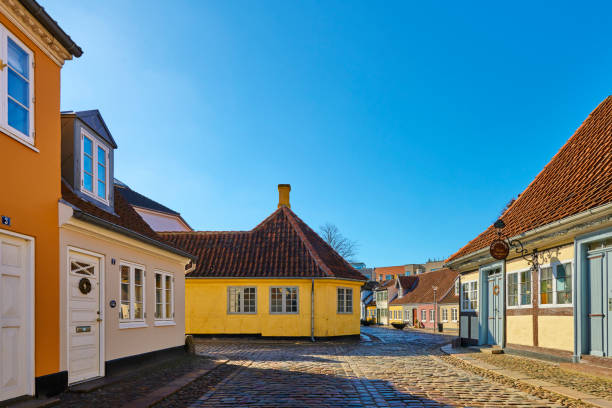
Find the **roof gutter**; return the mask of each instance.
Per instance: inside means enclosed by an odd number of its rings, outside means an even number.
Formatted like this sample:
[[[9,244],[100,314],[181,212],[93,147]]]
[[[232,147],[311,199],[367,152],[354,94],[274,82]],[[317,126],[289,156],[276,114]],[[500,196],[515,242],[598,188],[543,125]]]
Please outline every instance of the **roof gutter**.
[[[514,236],[510,240],[520,239],[520,238],[524,239],[532,237],[558,227],[566,226],[572,226],[572,224],[578,224],[590,216],[596,216],[609,210],[612,210],[612,202],[581,212],[533,229]],[[488,253],[489,249],[487,245],[485,247],[470,253],[444,264],[446,266],[451,267],[469,259]]]
[[[96,217],[77,209],[73,209],[73,217],[99,226],[122,234],[138,240],[156,247],[158,248],[192,260],[194,263],[197,262],[197,257],[193,255],[143,235],[126,228],[104,220],[100,218]]]
[[[18,0],[28,11],[32,16],[42,24],[44,28],[48,30],[50,34],[58,40],[58,41],[69,53],[78,58],[83,54],[82,50],[58,24],[55,20],[53,20],[43,7],[39,5],[37,1],[33,0]]]

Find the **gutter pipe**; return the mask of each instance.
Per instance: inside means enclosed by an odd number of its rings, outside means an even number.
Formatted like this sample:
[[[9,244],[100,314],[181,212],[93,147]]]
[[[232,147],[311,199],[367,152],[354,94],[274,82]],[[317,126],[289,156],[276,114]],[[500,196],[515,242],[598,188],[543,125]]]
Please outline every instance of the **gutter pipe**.
[[[314,307],[315,303],[314,298],[314,278],[312,279],[311,288],[311,341],[315,343],[314,332]]]

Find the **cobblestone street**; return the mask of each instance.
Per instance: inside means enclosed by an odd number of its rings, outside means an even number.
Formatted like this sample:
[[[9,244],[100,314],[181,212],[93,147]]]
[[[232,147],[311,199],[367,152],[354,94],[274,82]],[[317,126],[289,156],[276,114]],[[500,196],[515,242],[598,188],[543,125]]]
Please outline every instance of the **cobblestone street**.
[[[197,349],[198,353],[218,358],[228,358],[238,368],[194,402],[193,407],[287,406],[302,407],[395,407],[478,406],[557,406],[552,402],[497,383],[451,365],[439,358],[441,345],[448,342],[450,338],[420,332],[398,331],[379,328],[364,327],[362,341],[326,342],[311,343],[306,341],[274,341],[247,339],[198,340]]]

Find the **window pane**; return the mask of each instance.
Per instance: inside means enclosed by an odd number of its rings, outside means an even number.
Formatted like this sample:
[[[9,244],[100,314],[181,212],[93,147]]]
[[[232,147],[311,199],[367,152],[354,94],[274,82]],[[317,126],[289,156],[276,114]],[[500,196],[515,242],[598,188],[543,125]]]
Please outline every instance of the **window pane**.
[[[254,288],[245,288],[244,291],[244,299],[245,297],[244,306],[245,310],[243,311],[250,313],[255,313],[256,311],[256,289]]]
[[[166,300],[165,309],[166,310],[165,317],[168,318],[172,318],[172,281],[170,276],[166,276],[165,279]]]
[[[508,274],[508,306],[518,306],[518,273]]]
[[[285,312],[290,313],[297,313],[298,309],[298,307],[297,288],[286,288],[285,291],[285,304],[286,308]]]
[[[236,288],[229,288],[228,297],[229,295],[229,310],[232,314],[237,312],[236,303]]]
[[[106,169],[103,165],[99,164],[98,165],[98,180],[105,182],[106,180]]]
[[[29,72],[28,65],[29,55],[19,46],[10,38],[8,38],[8,45],[7,49],[8,65],[26,78],[29,78]]]
[[[93,163],[92,159],[88,154],[84,154],[83,159],[83,169],[86,173],[93,174]]]
[[[520,291],[521,305],[529,305],[531,302],[531,271],[520,272]]]
[[[572,269],[571,264],[566,264],[564,265],[557,265],[557,304],[572,304]]]
[[[271,288],[271,312],[276,313],[281,313],[282,311],[282,289],[280,288]]]
[[[351,289],[346,289],[345,293],[346,299],[346,303],[345,312],[350,313],[352,313],[352,294],[353,290]]]
[[[26,108],[30,108],[29,99],[29,83],[21,77],[15,73],[12,69],[8,69],[8,94],[18,102],[25,106]]]
[[[97,191],[97,195],[101,198],[106,199],[106,186],[104,182],[98,181]]]
[[[548,267],[541,269],[540,278],[540,304],[552,304],[553,302],[552,292],[553,288],[552,273],[552,268]]]
[[[337,291],[337,312],[339,313],[343,313],[345,309],[344,300],[344,289],[340,288],[338,288]]]
[[[84,186],[85,189],[89,191],[93,191],[93,177],[89,174],[85,173],[84,176],[83,182]]]
[[[142,302],[143,287],[139,285],[135,285],[134,288],[135,301]]]
[[[83,137],[83,152],[91,157],[93,156],[93,149],[92,140],[87,137]],[[91,169],[93,169],[92,166]]]
[[[159,319],[162,318],[163,318],[162,313],[163,308],[161,303],[157,303],[156,305],[155,318]]]
[[[140,285],[142,285],[143,270],[136,267],[134,275],[135,283],[135,284]]]
[[[26,135],[29,135],[29,115],[28,111],[23,108],[9,98],[8,99],[8,124],[15,129]]]
[[[97,155],[98,163],[99,165],[105,166],[106,162],[106,154],[105,150],[100,147],[98,147],[97,151],[98,157]]]
[[[137,302],[135,303],[134,304],[134,319],[142,319],[143,317],[143,304],[138,302]]]

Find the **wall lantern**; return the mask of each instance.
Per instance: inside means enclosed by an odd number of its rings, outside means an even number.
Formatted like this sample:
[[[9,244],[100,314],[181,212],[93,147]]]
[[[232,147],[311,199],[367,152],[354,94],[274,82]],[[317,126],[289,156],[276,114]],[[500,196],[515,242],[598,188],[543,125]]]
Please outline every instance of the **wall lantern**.
[[[540,263],[540,254],[535,247],[531,253],[526,249],[525,250],[523,243],[518,239],[510,239],[503,231],[506,225],[502,219],[498,219],[493,225],[496,230],[497,237],[490,245],[489,251],[493,258],[499,260],[505,260],[512,249],[530,264],[533,270],[538,270]]]

